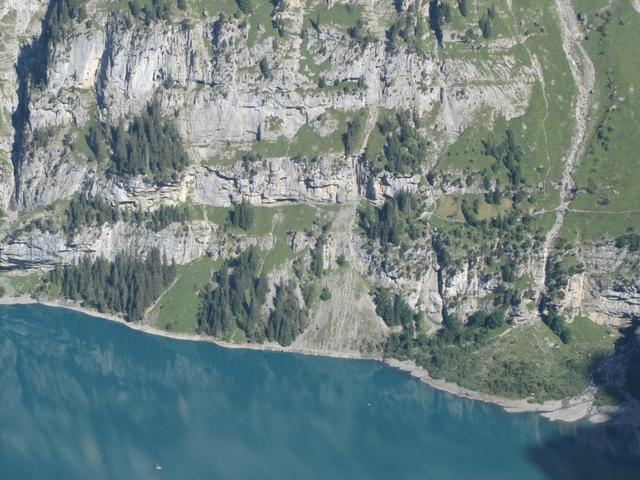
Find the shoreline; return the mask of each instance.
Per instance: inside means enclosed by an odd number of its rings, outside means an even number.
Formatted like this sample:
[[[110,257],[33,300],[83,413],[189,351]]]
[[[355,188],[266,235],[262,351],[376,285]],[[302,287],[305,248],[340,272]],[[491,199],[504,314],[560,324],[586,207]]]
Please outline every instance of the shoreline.
[[[277,352],[342,359],[359,360],[369,360],[381,362],[388,366],[410,374],[414,378],[435,389],[465,399],[496,405],[508,413],[538,413],[552,421],[561,421],[569,423],[588,419],[591,423],[601,423],[609,421],[617,407],[598,408],[593,403],[595,389],[592,387],[579,396],[561,400],[551,400],[540,403],[532,403],[525,399],[515,400],[475,391],[444,380],[431,377],[426,370],[409,360],[386,359],[379,355],[370,355],[309,348],[285,347],[275,343],[255,344],[239,344],[223,341],[207,335],[170,332],[152,326],[148,324],[128,322],[121,316],[97,311],[66,300],[40,300],[25,296],[0,298],[0,305],[41,305],[54,308],[61,308],[117,323],[133,330],[151,335],[177,340],[203,342],[210,343],[222,348]]]
[[[312,356],[318,356],[342,359],[384,361],[381,356],[357,353],[339,352],[329,350],[295,347],[285,347],[273,342],[260,344],[250,343],[240,344],[224,341],[209,335],[192,334],[188,333],[172,332],[155,327],[151,325],[139,322],[128,322],[123,317],[116,314],[106,313],[82,306],[78,303],[64,300],[47,300],[35,299],[25,296],[19,297],[0,297],[0,306],[23,305],[40,305],[53,308],[60,308],[80,313],[97,318],[117,323],[133,330],[151,335],[177,340],[211,343],[222,348],[289,353]]]

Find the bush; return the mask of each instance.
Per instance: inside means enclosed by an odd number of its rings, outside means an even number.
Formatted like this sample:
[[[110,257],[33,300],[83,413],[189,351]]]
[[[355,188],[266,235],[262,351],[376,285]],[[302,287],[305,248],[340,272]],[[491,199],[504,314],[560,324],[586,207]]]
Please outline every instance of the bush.
[[[561,315],[554,311],[542,316],[542,321],[561,339],[563,343],[567,344],[571,342],[572,337],[572,333],[567,324],[565,320]]]
[[[466,0],[458,0],[458,6],[460,13],[463,17],[466,17],[468,12],[467,4]]]
[[[326,236],[324,232],[316,241],[315,247],[310,252],[311,257],[310,264],[310,273],[317,277],[321,277],[324,272],[324,247],[326,243]]]
[[[397,48],[398,39],[403,39],[409,51],[421,51],[422,47],[421,42],[425,35],[425,21],[421,12],[417,12],[414,4],[410,4],[405,11],[398,10],[400,14],[395,22],[389,27],[385,33],[387,41],[386,47],[389,52],[395,52]]]
[[[270,79],[272,76],[271,70],[268,61],[266,57],[265,57],[263,58],[262,58],[259,65],[260,71],[262,75],[265,79]]]
[[[503,311],[497,310],[492,312],[478,311],[470,316],[467,322],[467,327],[472,328],[480,328],[489,330],[499,328],[506,324],[506,319]]]
[[[152,0],[148,3],[144,3],[143,0],[129,0],[129,8],[132,15],[134,17],[144,21],[147,25],[154,21],[160,20],[167,21],[171,19],[172,8],[173,0]],[[182,1],[178,0],[178,7],[184,10],[186,7],[186,3],[182,0],[185,4],[183,9],[180,5]]]
[[[330,291],[327,287],[323,287],[323,288],[320,294],[320,299],[323,301],[327,301],[332,298],[330,297],[332,296]]]
[[[357,115],[352,121],[348,122],[347,130],[343,136],[343,142],[346,154],[349,155],[355,153],[361,138],[362,134],[363,126],[361,118]]]
[[[430,0],[429,9],[429,24],[439,44],[441,44],[443,39],[443,27],[446,23],[450,23],[452,20],[452,14],[450,5],[448,3],[437,0]]]
[[[630,251],[635,252],[640,250],[640,235],[638,234],[631,233],[625,235],[619,236],[616,240],[616,246],[619,248],[627,247]]]
[[[492,31],[492,22],[490,17],[486,14],[484,14],[479,20],[479,26],[481,30],[483,37],[483,38],[488,39],[491,37]]]
[[[250,0],[236,0],[236,3],[238,7],[244,14],[248,15],[253,11],[254,7],[253,2]]]

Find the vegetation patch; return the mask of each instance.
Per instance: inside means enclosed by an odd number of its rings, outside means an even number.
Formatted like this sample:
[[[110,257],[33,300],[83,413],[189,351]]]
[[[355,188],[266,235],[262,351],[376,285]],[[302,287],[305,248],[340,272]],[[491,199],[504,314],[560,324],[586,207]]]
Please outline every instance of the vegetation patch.
[[[276,341],[283,345],[290,345],[306,324],[307,318],[306,310],[300,305],[296,291],[298,286],[294,280],[277,286],[272,310],[265,316],[264,307],[269,286],[264,272],[260,273],[259,251],[254,247],[250,247],[235,259],[224,261],[220,269],[215,272],[212,282],[201,292],[201,303],[197,314],[198,331],[221,338],[226,338],[238,329],[242,330],[245,338],[253,342],[261,342],[265,340]]]
[[[516,399],[528,399],[535,402],[577,396],[585,390],[603,358],[612,352],[615,338],[607,329],[581,316],[567,327],[575,341],[568,344],[560,343],[543,324],[510,327],[508,318],[500,308],[491,312],[477,311],[464,325],[455,315],[446,319],[442,330],[432,338],[421,332],[414,339],[402,341],[409,329],[403,326],[403,332],[390,337],[386,350],[387,354],[397,358],[411,358],[428,370],[431,376],[453,382],[470,389]]]
[[[411,239],[415,239],[421,236],[422,230],[417,220],[418,208],[418,201],[415,195],[405,191],[401,191],[392,199],[387,198],[382,206],[378,208],[368,203],[358,211],[360,222],[360,226],[368,238],[379,241],[384,246],[388,244],[397,245],[407,236]]]
[[[386,47],[389,52],[394,53],[398,51],[401,41],[409,51],[424,53],[429,52],[429,46],[426,40],[427,26],[427,20],[424,16],[423,12],[422,3],[426,3],[426,0],[418,0],[414,3],[409,4],[405,10],[398,10],[397,17],[385,33],[387,43]],[[434,19],[435,24],[430,20],[433,15],[438,15],[437,11],[439,7],[436,1],[431,1],[429,8],[429,26],[437,26],[437,20]],[[442,32],[441,28],[436,33],[436,37],[440,43],[442,39]],[[396,1],[396,11],[401,4]]]
[[[100,226],[106,223],[113,224],[119,221],[128,222],[143,226],[157,232],[174,223],[184,223],[194,219],[194,210],[187,204],[174,206],[162,205],[154,210],[130,209],[121,209],[103,200],[99,197],[94,197],[83,193],[72,198],[65,210],[66,222],[63,226],[63,230],[71,238],[84,226]]]
[[[582,264],[569,262],[567,257],[559,259],[559,258],[550,257],[548,261],[546,270],[547,278],[545,279],[546,291],[540,302],[539,309],[542,320],[564,343],[569,343],[572,338],[572,333],[559,310],[559,302],[564,296],[564,291],[571,276],[582,273],[585,270]]]
[[[637,185],[640,181],[640,171],[637,160],[637,153],[640,149],[640,138],[637,134],[637,113],[640,109],[640,100],[637,93],[640,86],[640,75],[637,68],[630,64],[628,54],[640,41],[640,16],[634,9],[631,2],[616,2],[606,5],[593,0],[576,0],[575,7],[580,16],[579,23],[585,36],[584,45],[595,67],[596,80],[590,104],[597,107],[592,113],[585,152],[581,157],[574,176],[577,188],[576,195],[570,206],[561,235],[571,241],[576,240],[584,242],[614,239],[632,232],[627,231],[629,226],[637,225],[640,220],[638,205]]]
[[[230,213],[230,218],[232,225],[246,231],[251,229],[252,225],[253,227],[254,219],[253,208],[249,202],[244,199],[242,202],[236,203]]]
[[[195,333],[197,329],[197,314],[200,301],[199,294],[211,279],[213,273],[220,265],[220,261],[206,256],[188,264],[177,266],[176,280],[160,297],[150,313],[150,317],[156,326],[165,330],[190,333]]]
[[[355,5],[351,3],[337,3],[328,8],[324,3],[320,3],[314,9],[309,12],[308,19],[309,23],[314,30],[321,30],[324,25],[331,25],[345,29],[355,26],[358,21],[362,19],[362,15],[364,9],[362,5]]]
[[[419,131],[420,123],[410,112],[404,111],[387,117],[377,123],[377,128],[383,139],[382,143],[375,141],[369,143],[365,152],[365,157],[377,172],[384,170],[401,175],[411,175],[421,172],[423,167],[429,142]]]
[[[168,182],[188,164],[189,159],[184,149],[178,132],[174,124],[160,115],[160,107],[156,102],[152,102],[140,115],[135,117],[127,128],[123,119],[115,129],[96,122],[90,127],[87,139],[87,143],[93,152],[95,160],[101,163],[108,159],[112,162],[111,170],[115,175],[128,176],[142,174],[150,174],[157,182]]]
[[[146,311],[173,280],[176,274],[176,266],[161,258],[160,251],[154,248],[150,250],[145,260],[129,253],[119,253],[112,263],[101,257],[94,260],[87,256],[77,263],[56,268],[50,273],[48,281],[60,289],[65,298],[75,301],[81,301],[85,305],[101,312],[115,312],[123,314],[128,321],[142,320]]]

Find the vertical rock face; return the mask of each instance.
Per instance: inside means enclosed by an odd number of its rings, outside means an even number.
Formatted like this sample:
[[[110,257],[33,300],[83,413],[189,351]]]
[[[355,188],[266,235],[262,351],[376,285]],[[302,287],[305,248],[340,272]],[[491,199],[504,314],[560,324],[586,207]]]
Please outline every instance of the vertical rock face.
[[[578,254],[584,263],[584,271],[571,277],[566,288],[563,303],[563,309],[576,315],[587,314],[594,320],[604,324],[612,324],[616,325],[634,318],[640,318],[640,278],[638,274],[640,263],[638,256],[624,249],[620,249],[612,245],[603,245],[585,249]]]
[[[421,54],[402,48],[389,52],[382,33],[361,44],[353,41],[345,28],[329,23],[314,31],[307,22],[313,5],[291,3],[281,14],[287,19],[290,32],[282,39],[263,33],[269,25],[253,25],[241,17],[195,16],[170,22],[154,21],[147,25],[126,19],[127,12],[107,12],[98,3],[88,2],[91,23],[74,23],[65,37],[49,47],[45,86],[29,89],[25,141],[18,183],[26,186],[17,192],[18,209],[30,209],[70,195],[89,183],[100,182],[100,171],[80,165],[87,160],[82,154],[59,149],[64,140],[78,137],[96,116],[111,125],[141,112],[150,101],[158,101],[164,114],[174,118],[196,164],[230,156],[233,150],[250,148],[258,140],[269,143],[296,142],[303,128],[315,130],[316,142],[332,136],[334,146],[321,154],[333,165],[354,163],[340,155],[340,139],[345,120],[363,111],[366,139],[382,110],[409,110],[419,117],[436,115],[436,124],[443,133],[441,147],[454,139],[468,126],[478,112],[489,111],[508,118],[522,114],[528,102],[534,77],[531,69],[507,53],[482,63],[471,60],[448,60],[441,64],[435,54]],[[374,199],[406,186],[394,179],[378,180],[358,179],[354,167],[336,168],[328,180],[326,167],[315,170],[321,178],[315,183],[313,173],[306,175],[307,187],[275,195],[290,200],[332,202],[353,198],[353,192],[370,191]],[[262,176],[255,176],[253,190],[261,192],[266,204],[278,200],[263,192],[280,190],[265,183],[288,175],[285,162],[273,159]],[[203,180],[195,184],[197,198],[219,206],[230,200],[202,193]],[[51,133],[47,145],[35,144],[29,140],[39,129]],[[369,32],[382,31],[383,18],[373,15],[367,19]],[[57,163],[60,157],[78,162],[75,174]],[[328,88],[318,88],[319,76],[308,67],[315,64]],[[210,170],[192,170],[193,175],[220,177]],[[10,5],[7,11],[25,16],[25,8]],[[268,76],[259,70],[263,58],[269,66]],[[316,184],[333,184],[330,193]],[[246,187],[236,188],[235,196],[245,194]],[[54,185],[67,183],[64,192]],[[486,88],[493,81],[500,86]],[[274,157],[286,156],[286,149]]]
[[[161,248],[168,260],[181,264],[187,263],[201,257],[216,247],[217,226],[204,222],[193,222],[187,230],[178,225],[173,225],[158,232],[151,232],[140,226],[133,226],[123,222],[110,225],[103,225],[99,228],[85,229],[76,234],[71,242],[60,232],[27,232],[6,246],[3,252],[4,259],[10,258],[12,263],[21,268],[48,267],[80,261],[84,255],[99,256],[113,259],[118,252],[126,251],[133,252],[145,252],[153,248]]]
[[[0,50],[0,208],[7,212],[15,188],[14,171],[12,161],[15,136],[14,125],[14,117],[18,104],[19,84],[16,69],[22,46],[20,39],[39,35],[40,25],[46,6],[36,0],[5,0],[0,5],[0,42],[3,46]]]

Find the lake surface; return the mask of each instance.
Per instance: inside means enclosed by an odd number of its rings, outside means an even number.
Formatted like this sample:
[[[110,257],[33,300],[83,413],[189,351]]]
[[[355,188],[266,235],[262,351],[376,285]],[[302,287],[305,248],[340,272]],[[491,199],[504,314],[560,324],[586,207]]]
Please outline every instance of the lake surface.
[[[534,414],[510,415],[490,405],[457,398],[429,388],[404,373],[375,362],[332,359],[270,352],[227,350],[210,344],[172,340],[132,331],[123,326],[70,311],[38,306],[0,306],[0,479],[340,479],[537,479],[640,478],[640,434],[638,430],[551,423]]]

